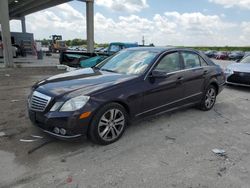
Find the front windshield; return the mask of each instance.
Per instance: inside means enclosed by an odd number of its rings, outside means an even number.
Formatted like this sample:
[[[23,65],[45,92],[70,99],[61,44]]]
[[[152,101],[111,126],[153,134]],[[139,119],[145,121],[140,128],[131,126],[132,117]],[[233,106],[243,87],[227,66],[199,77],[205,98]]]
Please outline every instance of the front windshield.
[[[139,74],[143,73],[152,61],[157,55],[157,52],[153,52],[148,50],[124,50],[126,51],[121,51],[115,55],[111,58],[98,65],[97,64],[97,68],[102,69],[100,70],[115,72],[125,74]]]
[[[242,63],[249,63],[250,65],[250,56],[248,56],[244,58],[241,62]]]

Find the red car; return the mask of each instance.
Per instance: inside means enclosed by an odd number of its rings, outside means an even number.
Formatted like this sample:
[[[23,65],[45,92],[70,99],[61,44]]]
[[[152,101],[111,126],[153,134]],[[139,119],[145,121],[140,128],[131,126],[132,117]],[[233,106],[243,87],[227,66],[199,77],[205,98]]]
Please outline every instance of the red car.
[[[226,52],[218,52],[217,54],[216,52],[215,58],[219,60],[227,60],[228,58],[228,53]]]

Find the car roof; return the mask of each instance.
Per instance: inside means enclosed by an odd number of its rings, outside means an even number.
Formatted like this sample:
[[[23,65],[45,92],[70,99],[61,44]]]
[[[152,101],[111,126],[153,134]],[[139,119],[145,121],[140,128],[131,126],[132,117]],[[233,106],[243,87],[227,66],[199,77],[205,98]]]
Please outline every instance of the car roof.
[[[126,50],[139,51],[150,51],[154,52],[159,53],[170,51],[179,50],[192,51],[197,53],[201,53],[199,51],[191,48],[187,48],[175,47],[131,47],[133,48],[129,48]]]

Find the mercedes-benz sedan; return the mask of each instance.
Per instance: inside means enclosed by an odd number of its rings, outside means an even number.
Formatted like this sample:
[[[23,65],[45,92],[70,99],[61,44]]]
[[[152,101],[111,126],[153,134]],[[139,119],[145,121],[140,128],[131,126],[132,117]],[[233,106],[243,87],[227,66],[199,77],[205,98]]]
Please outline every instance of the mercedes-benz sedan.
[[[192,106],[196,105],[203,110],[209,110],[214,106],[217,96],[222,89],[225,82],[225,77],[221,68],[213,63],[207,56],[197,51],[186,49],[162,48],[132,48],[121,51],[92,68],[81,69],[66,73],[57,75],[41,81],[34,85],[28,100],[29,117],[33,123],[47,133],[60,138],[74,138],[86,135],[94,142],[100,144],[109,144],[117,140],[121,137],[130,121],[136,119],[161,113],[183,107]]]
[[[245,86],[250,87],[250,55],[249,55],[245,57],[238,63],[235,63],[228,65],[225,71],[226,75],[226,83],[232,85]]]

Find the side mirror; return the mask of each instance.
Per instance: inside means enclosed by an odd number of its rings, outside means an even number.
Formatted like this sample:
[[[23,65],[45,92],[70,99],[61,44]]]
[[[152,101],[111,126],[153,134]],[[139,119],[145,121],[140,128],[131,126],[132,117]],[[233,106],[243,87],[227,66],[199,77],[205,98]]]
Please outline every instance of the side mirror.
[[[160,71],[156,70],[153,70],[151,73],[151,77],[156,78],[167,78],[168,75],[167,72]]]

